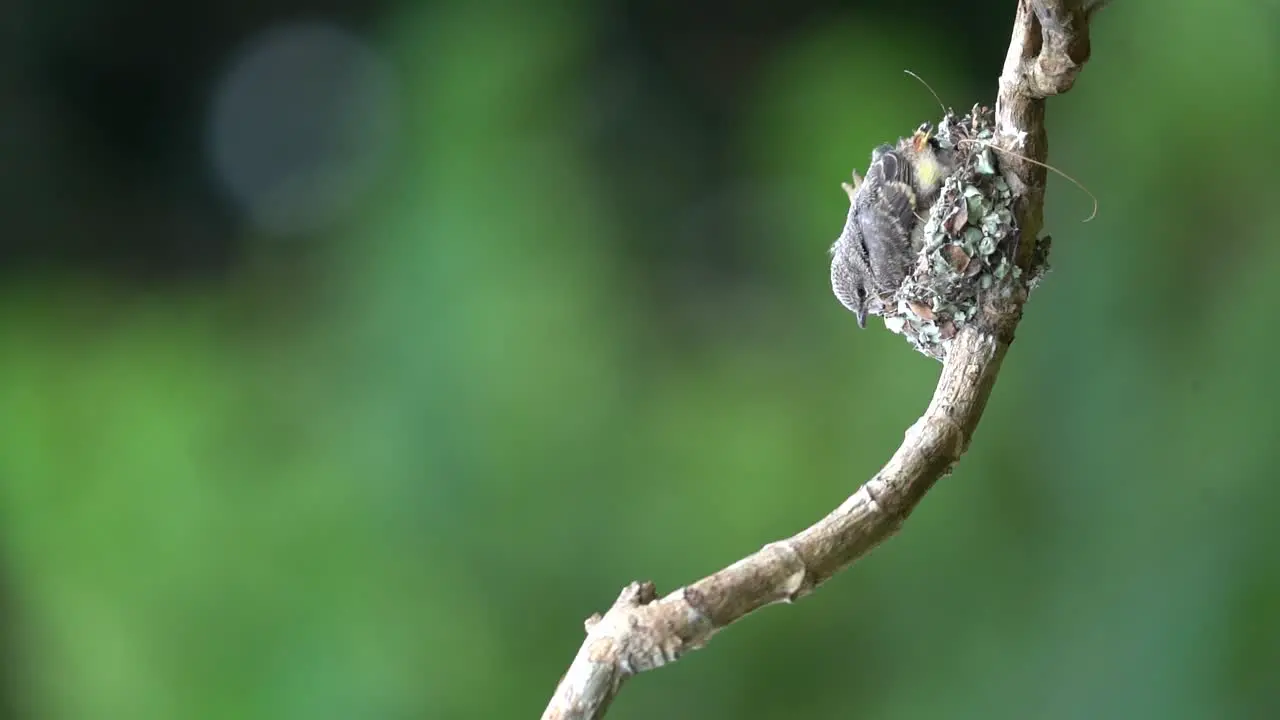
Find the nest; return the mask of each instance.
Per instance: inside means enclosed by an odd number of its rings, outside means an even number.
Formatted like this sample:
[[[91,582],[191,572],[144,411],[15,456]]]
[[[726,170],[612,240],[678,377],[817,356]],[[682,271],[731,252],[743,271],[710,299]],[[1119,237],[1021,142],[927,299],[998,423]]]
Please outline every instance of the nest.
[[[1047,238],[1038,249],[1034,273],[1028,278],[1014,262],[1020,237],[1013,208],[1013,192],[998,170],[996,153],[985,145],[994,138],[994,121],[990,109],[977,106],[963,118],[949,112],[938,125],[935,135],[942,149],[956,152],[957,170],[946,178],[925,222],[917,227],[912,243],[919,248],[916,265],[883,310],[884,323],[892,331],[903,335],[921,353],[943,361],[951,340],[962,328],[978,319],[985,303],[1034,288],[1047,269]]]

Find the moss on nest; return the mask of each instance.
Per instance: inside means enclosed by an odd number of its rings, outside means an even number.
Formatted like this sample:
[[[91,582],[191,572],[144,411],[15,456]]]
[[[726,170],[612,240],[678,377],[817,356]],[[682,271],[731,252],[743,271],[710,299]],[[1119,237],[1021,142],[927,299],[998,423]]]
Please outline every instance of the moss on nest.
[[[925,222],[917,226],[912,241],[918,249],[917,263],[884,310],[884,323],[891,331],[904,335],[917,351],[939,360],[944,359],[951,339],[966,325],[977,319],[985,302],[996,297],[1010,297],[1016,290],[1033,288],[1047,269],[1047,240],[1038,248],[1036,270],[1028,279],[1013,262],[1020,237],[1013,209],[1013,192],[999,173],[997,154],[984,144],[995,136],[992,111],[976,105],[970,113],[960,118],[951,112],[940,122],[935,135],[942,149],[956,152],[957,170],[948,177]]]

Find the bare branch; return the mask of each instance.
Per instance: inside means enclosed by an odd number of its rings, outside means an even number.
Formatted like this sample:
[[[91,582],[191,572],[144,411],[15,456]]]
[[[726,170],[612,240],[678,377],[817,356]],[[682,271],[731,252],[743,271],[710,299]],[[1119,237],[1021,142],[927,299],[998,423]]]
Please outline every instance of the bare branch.
[[[996,109],[997,144],[1040,163],[1047,161],[1048,143],[1044,123],[1045,98],[1068,91],[1090,55],[1089,20],[1106,4],[1106,0],[1090,2],[1086,0],[1019,0],[1012,36],[1000,80]],[[1001,168],[1017,198],[1022,238],[1036,238],[1043,225],[1043,200],[1046,172],[1044,167],[1007,154],[1002,159]],[[1030,269],[1036,243],[1024,242],[1019,245],[1018,264],[1025,270]]]
[[[628,676],[677,660],[684,653],[704,646],[716,631],[769,604],[795,601],[894,534],[930,488],[958,462],[977,426],[1020,318],[1025,292],[999,305],[987,307],[980,321],[964,327],[951,343],[933,399],[923,416],[906,431],[904,442],[885,466],[829,515],[791,538],[768,544],[759,551],[699,581],[658,599],[651,583],[632,583],[606,613],[587,620],[587,637],[543,715],[543,720],[599,720]],[[1067,0],[1020,0],[1007,59],[1001,78],[996,113],[999,144],[1033,160],[1045,162],[1048,144],[1043,126],[1045,97],[1068,91],[1089,55],[1088,20],[1101,4]],[[1021,237],[1035,239],[1042,225],[1044,169],[1013,157],[1001,166],[1015,195]],[[1031,266],[1035,242],[1021,242],[1019,260],[1025,269]]]

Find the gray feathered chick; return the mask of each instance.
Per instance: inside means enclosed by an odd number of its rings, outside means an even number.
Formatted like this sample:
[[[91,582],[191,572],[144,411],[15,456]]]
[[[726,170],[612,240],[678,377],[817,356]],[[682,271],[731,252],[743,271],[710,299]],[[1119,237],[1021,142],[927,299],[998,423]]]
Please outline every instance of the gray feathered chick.
[[[885,301],[895,293],[910,271],[919,250],[912,238],[917,225],[923,223],[946,177],[955,171],[954,151],[941,149],[925,124],[909,138],[900,139],[896,146],[886,144],[875,148],[865,179],[853,173],[854,185],[843,184],[851,204],[843,231],[832,247],[831,284],[836,298],[857,317],[859,327],[865,327],[866,314],[883,314]]]

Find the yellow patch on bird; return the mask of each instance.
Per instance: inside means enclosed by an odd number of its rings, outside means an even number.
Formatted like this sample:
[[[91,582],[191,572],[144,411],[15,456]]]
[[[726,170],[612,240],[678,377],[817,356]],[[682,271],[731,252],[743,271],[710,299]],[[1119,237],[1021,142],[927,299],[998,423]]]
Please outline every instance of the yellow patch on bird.
[[[932,153],[926,153],[919,157],[915,171],[921,185],[925,187],[931,187],[942,180],[943,173],[943,169],[935,157]]]

